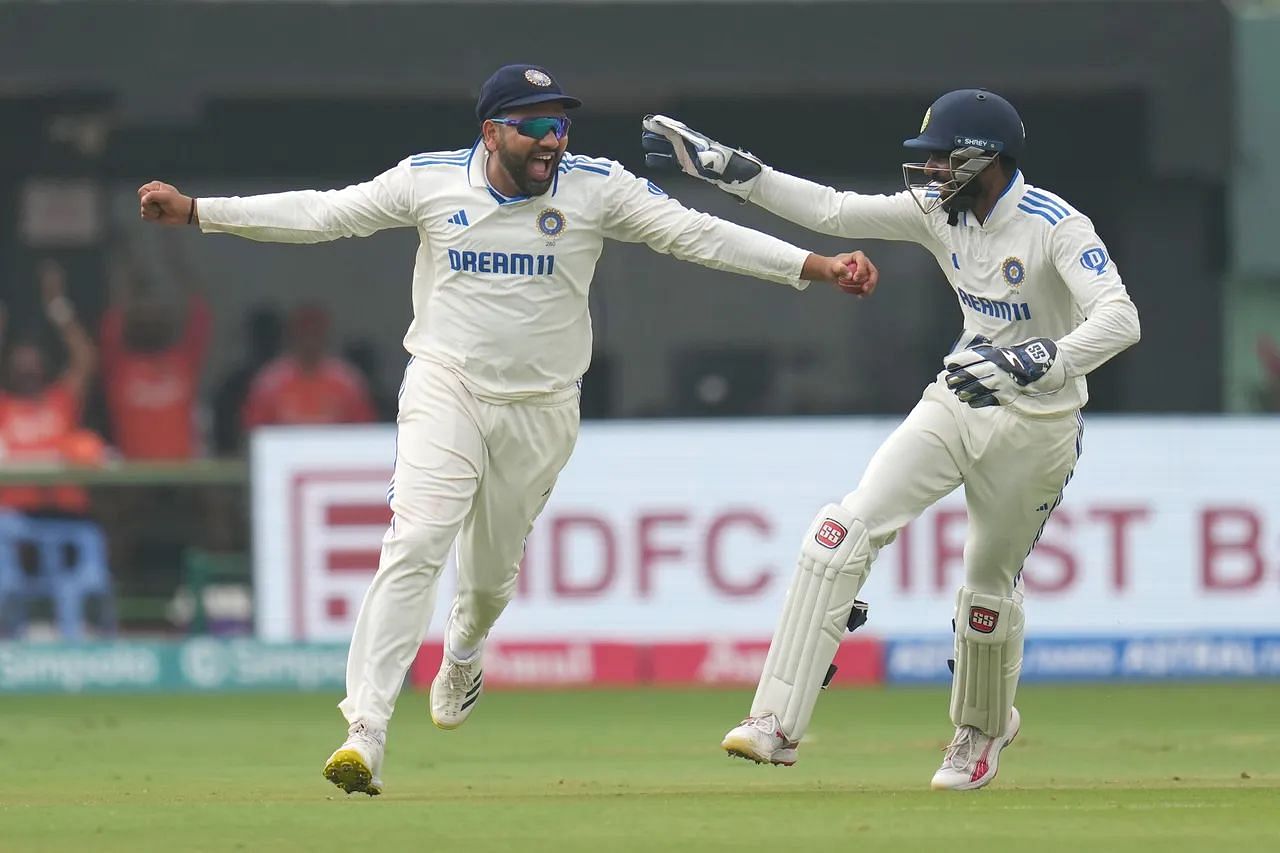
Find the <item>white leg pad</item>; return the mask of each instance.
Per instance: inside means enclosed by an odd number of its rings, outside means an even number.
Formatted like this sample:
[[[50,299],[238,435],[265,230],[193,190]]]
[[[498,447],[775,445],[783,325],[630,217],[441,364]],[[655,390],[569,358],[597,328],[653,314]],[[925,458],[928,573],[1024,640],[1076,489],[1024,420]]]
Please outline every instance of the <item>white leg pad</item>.
[[[955,668],[950,708],[952,721],[956,726],[969,725],[992,737],[1004,736],[1010,716],[1022,663],[1025,621],[1020,592],[1011,597],[981,594],[962,586],[957,598],[955,641]]]
[[[797,570],[786,595],[782,614],[770,646],[751,711],[752,717],[776,713],[785,736],[797,742],[807,729],[820,689],[846,629],[856,597],[866,579],[874,553],[864,524],[841,505],[829,504],[820,511],[802,541]]]

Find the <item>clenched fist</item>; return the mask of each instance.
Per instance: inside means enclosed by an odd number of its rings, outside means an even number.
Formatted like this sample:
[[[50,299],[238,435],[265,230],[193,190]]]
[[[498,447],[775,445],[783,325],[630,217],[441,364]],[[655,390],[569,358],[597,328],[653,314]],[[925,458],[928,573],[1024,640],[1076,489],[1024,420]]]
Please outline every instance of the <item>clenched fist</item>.
[[[139,188],[140,214],[143,219],[171,225],[197,224],[199,220],[194,198],[182,194],[172,185],[158,181],[150,181]]]
[[[862,297],[870,295],[875,289],[878,283],[878,269],[862,251],[857,251],[839,255],[835,258],[847,268],[847,273],[840,276],[834,282],[840,290]]]
[[[831,257],[814,254],[809,255],[804,264],[801,276],[806,281],[825,281],[833,283],[842,291],[860,296],[868,295],[874,290],[878,280],[878,270],[861,250],[850,253],[844,253]]]

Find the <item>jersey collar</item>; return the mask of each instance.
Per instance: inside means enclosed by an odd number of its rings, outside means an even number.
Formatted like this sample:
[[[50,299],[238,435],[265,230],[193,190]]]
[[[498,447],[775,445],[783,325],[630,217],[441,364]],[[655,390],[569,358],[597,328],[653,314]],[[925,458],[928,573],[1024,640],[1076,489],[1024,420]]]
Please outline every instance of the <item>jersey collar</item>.
[[[521,195],[509,197],[502,194],[490,185],[485,171],[489,154],[488,150],[483,147],[482,139],[478,138],[473,145],[467,161],[468,179],[471,186],[480,189],[485,189],[498,205],[513,204],[528,200],[529,196]]]
[[[980,224],[976,217],[966,215],[963,221],[988,231],[995,230],[1011,218],[1023,194],[1025,187],[1025,181],[1019,168],[1014,174],[996,201],[985,222]]]

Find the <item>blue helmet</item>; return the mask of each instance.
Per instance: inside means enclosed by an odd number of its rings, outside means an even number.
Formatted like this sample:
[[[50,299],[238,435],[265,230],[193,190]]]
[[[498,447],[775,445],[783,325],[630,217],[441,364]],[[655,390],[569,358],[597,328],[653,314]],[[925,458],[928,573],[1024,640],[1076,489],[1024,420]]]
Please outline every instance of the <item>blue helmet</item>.
[[[1021,157],[1025,148],[1025,129],[1017,111],[1007,100],[995,93],[980,89],[963,89],[946,93],[936,100],[926,112],[919,134],[914,138],[903,141],[904,147],[927,152],[950,152],[956,149],[975,147],[990,153],[1002,154],[1015,159]]]
[[[903,163],[904,183],[922,212],[928,215],[940,208],[949,213],[949,224],[956,224],[958,213],[972,207],[981,191],[977,176],[1000,156],[1018,159],[1025,149],[1025,129],[1017,112],[1009,102],[997,94],[982,89],[966,89],[949,92],[937,99],[926,111],[919,134],[903,143],[907,149],[920,152],[929,163]]]

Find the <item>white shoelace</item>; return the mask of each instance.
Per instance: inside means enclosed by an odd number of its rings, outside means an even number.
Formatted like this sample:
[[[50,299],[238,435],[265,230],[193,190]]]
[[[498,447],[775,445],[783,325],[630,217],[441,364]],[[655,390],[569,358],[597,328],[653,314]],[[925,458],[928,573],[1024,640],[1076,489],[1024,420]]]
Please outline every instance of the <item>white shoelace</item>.
[[[947,753],[943,762],[943,767],[950,767],[956,769],[966,768],[972,755],[978,731],[974,726],[959,726],[952,741],[945,749]]]
[[[473,680],[472,676],[473,664],[463,664],[450,662],[445,675],[446,683],[451,690],[466,692],[471,688]]]
[[[741,725],[753,728],[765,733],[776,740],[784,747],[794,747],[796,743],[787,741],[785,737],[780,734],[780,727],[776,715],[771,714],[757,717],[750,717],[742,721]]]

